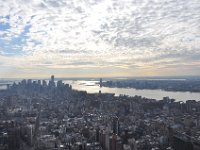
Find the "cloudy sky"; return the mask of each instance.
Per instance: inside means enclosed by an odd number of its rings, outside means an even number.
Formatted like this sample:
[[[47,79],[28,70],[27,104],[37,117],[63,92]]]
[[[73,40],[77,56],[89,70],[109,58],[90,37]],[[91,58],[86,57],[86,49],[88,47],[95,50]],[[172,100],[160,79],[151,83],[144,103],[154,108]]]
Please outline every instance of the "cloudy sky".
[[[200,75],[200,0],[0,0],[0,78],[17,77],[47,77],[53,74],[60,77],[100,77],[123,76],[163,76],[186,75]]]

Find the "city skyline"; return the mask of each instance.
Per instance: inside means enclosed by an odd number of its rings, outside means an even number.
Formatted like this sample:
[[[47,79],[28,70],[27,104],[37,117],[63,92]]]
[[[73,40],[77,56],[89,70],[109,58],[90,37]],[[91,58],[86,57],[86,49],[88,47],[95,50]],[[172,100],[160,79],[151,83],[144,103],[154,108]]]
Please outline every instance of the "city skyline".
[[[0,0],[0,7],[1,11],[0,18],[0,78],[45,78],[52,74],[58,77],[124,77],[147,76],[167,76],[200,75],[200,49],[199,51],[200,43],[200,2],[197,0],[186,1],[188,0],[177,1],[167,0],[162,1],[154,0],[144,0],[140,1],[136,0],[121,0],[117,1],[113,0],[101,0],[79,1],[70,0],[66,1],[47,0],[34,0],[30,2],[13,0],[4,1]]]

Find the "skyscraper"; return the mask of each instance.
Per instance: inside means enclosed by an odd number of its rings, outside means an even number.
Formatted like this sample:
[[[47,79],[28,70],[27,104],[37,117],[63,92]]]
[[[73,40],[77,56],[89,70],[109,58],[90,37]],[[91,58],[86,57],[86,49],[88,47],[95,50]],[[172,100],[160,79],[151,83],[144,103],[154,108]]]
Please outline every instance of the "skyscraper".
[[[53,74],[51,77],[51,80],[49,82],[49,86],[51,87],[55,87],[54,76]]]
[[[51,77],[51,81],[53,84],[54,80],[54,75],[52,75]]]
[[[100,78],[100,87],[102,87],[102,78]]]
[[[119,118],[118,117],[114,117],[113,120],[112,124],[113,128],[113,133],[119,135]]]

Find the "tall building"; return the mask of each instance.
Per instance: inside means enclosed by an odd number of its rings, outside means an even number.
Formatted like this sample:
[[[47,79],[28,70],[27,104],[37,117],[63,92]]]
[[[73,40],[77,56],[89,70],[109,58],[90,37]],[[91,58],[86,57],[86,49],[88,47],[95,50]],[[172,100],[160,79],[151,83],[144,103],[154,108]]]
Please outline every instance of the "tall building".
[[[51,78],[51,82],[54,82],[54,75],[52,75]]]
[[[26,85],[26,80],[24,78],[21,82],[22,85]],[[30,81],[29,80],[29,82],[30,82]]]
[[[47,83],[44,79],[42,82],[42,85],[46,87],[47,85]]]
[[[28,84],[32,84],[32,79],[28,79],[27,83],[28,81]]]
[[[113,119],[112,126],[114,135],[115,134],[119,135],[119,121],[118,117],[114,117]]]
[[[49,86],[51,87],[55,87],[54,76],[53,74],[51,77],[51,80],[49,82]]]
[[[41,85],[41,80],[38,80],[38,84]]]
[[[57,87],[63,87],[63,83],[62,80],[58,80],[60,81],[57,81]]]
[[[102,87],[102,78],[100,78],[100,87]]]

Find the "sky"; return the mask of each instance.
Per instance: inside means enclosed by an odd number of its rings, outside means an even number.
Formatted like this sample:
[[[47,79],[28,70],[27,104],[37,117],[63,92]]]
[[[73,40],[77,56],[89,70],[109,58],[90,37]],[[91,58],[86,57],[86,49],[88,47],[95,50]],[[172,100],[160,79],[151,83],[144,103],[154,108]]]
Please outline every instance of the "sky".
[[[0,78],[30,78],[35,77],[40,78],[49,77],[52,73],[57,77],[124,77],[147,76],[169,76],[200,75],[200,0],[29,0],[0,0]]]

